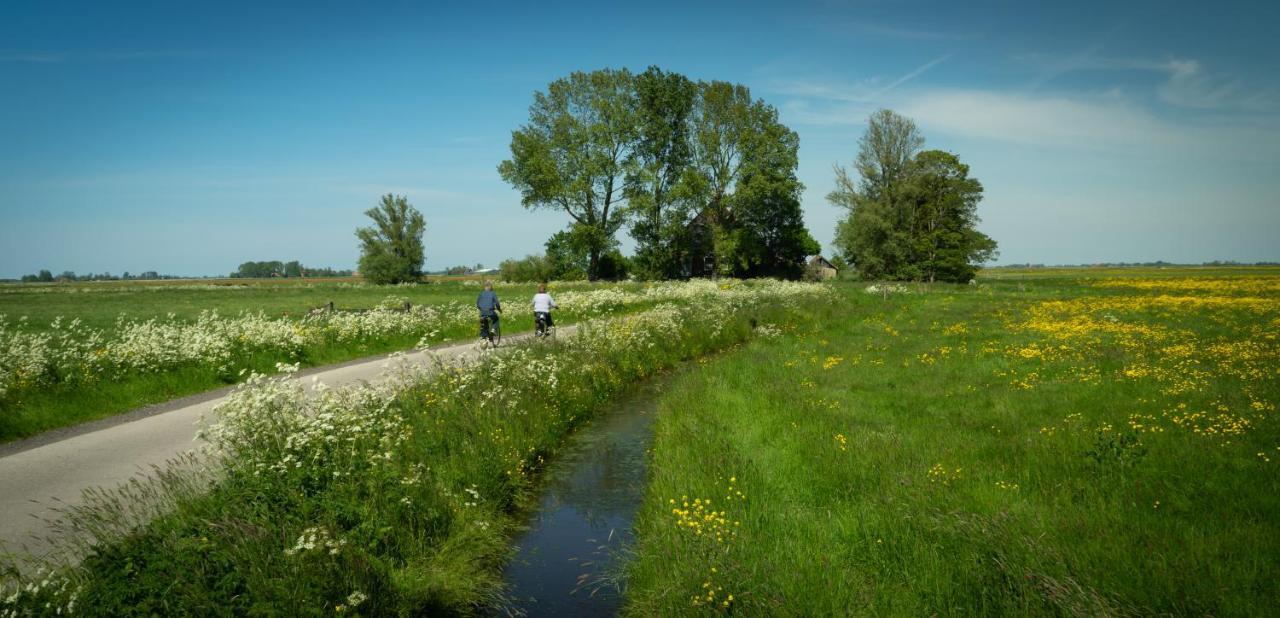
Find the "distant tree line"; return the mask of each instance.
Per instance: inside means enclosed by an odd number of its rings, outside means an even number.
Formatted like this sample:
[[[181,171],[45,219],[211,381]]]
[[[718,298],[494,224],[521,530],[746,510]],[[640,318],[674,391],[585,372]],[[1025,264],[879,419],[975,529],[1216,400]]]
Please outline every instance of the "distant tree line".
[[[20,280],[25,283],[38,282],[79,281],[105,281],[178,279],[183,277],[172,275],[162,275],[155,271],[147,271],[135,275],[127,271],[120,275],[113,275],[108,272],[97,274],[92,273],[79,275],[69,269],[55,276],[50,270],[41,270],[36,274],[23,275]]]
[[[305,267],[298,261],[283,262],[279,261],[250,261],[241,264],[237,270],[230,274],[230,278],[262,278],[285,277],[295,278],[306,277],[344,277],[354,275],[352,270],[337,270],[330,268],[319,268]]]
[[[484,269],[484,265],[479,263],[473,266],[469,266],[461,265],[450,267],[439,273],[451,276],[458,276],[467,275]]]
[[[521,192],[522,204],[529,209],[561,210],[570,216],[569,227],[548,241],[546,254],[503,263],[504,277],[613,279],[630,274],[647,280],[710,275],[799,277],[804,272],[804,257],[819,247],[804,227],[799,197],[803,187],[796,177],[798,135],[779,122],[776,108],[752,97],[746,86],[721,81],[696,81],[652,66],[639,75],[625,69],[578,72],[550,83],[546,91],[535,93],[527,123],[512,133],[511,158],[498,166],[501,177]],[[636,256],[625,260],[618,251],[616,233],[626,226],[636,243]],[[518,269],[519,275],[508,275],[508,266]]]
[[[966,282],[972,279],[980,266],[997,256],[996,242],[975,228],[979,220],[976,210],[984,189],[977,179],[969,177],[969,168],[954,154],[938,150],[920,150],[925,140],[912,121],[887,109],[872,114],[854,163],[857,178],[842,167],[836,166],[836,188],[828,196],[828,201],[847,210],[847,216],[837,225],[835,246],[863,279]]]

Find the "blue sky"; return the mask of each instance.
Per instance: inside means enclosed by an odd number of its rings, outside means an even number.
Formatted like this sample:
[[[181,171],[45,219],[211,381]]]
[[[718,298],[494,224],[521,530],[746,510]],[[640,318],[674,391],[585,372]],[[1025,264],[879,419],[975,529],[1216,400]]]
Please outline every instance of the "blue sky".
[[[882,2],[605,4],[480,3],[449,8],[419,3],[126,3],[6,2],[0,9],[0,278],[40,270],[226,274],[244,260],[295,259],[314,266],[353,267],[359,254],[353,232],[383,192],[403,193],[427,217],[428,270],[535,253],[567,217],[549,212],[528,212],[495,172],[536,90],[574,70],[657,65],[699,79],[736,80],[779,109],[783,121],[799,133],[806,223],[826,249],[841,212],[826,203],[834,163],[849,164],[869,112],[886,106],[917,120],[930,146],[956,152],[986,188],[981,228],[1000,242],[1001,263],[1127,261],[1280,260],[1280,42],[1280,3],[1073,2],[1051,7],[1035,3]]]

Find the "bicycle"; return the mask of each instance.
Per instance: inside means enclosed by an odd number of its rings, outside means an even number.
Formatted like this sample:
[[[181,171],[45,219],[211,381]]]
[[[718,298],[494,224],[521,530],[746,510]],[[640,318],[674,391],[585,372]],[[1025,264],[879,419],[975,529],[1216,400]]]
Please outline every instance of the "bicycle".
[[[539,312],[535,312],[535,337],[540,338],[554,338],[555,327],[551,322],[549,313]]]
[[[482,344],[486,343],[491,347],[497,347],[500,343],[501,338],[500,327],[500,320],[497,315],[493,316],[482,315],[480,318],[480,336]]]

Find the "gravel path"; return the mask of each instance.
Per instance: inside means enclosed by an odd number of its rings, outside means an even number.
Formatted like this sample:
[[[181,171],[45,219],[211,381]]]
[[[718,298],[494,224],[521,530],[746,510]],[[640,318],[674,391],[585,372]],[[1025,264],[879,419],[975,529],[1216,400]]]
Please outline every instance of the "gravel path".
[[[201,416],[209,413],[235,387],[227,387],[47,434],[0,446],[0,549],[38,556],[50,550],[46,538],[57,509],[80,503],[83,491],[95,487],[113,487],[198,447],[195,438]],[[385,371],[386,355],[300,371],[298,377],[314,378],[331,387],[364,382],[377,382]],[[407,355],[411,362],[430,364],[434,357],[450,363],[479,356],[479,349],[475,342],[437,346]],[[529,333],[504,338],[503,347],[529,339]],[[570,336],[576,329],[572,325],[559,329],[558,336]]]

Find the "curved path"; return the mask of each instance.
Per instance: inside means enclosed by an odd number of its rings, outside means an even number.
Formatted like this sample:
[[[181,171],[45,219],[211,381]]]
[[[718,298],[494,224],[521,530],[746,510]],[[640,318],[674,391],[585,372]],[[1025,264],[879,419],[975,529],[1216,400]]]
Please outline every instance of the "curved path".
[[[200,418],[226,397],[234,387],[228,387],[70,428],[0,446],[0,549],[38,556],[48,551],[50,525],[59,510],[80,502],[83,490],[98,487],[115,487],[156,466],[182,455],[198,446],[195,442]],[[331,388],[361,382],[377,382],[385,371],[387,355],[299,371],[298,377],[314,377]],[[410,361],[429,365],[435,357],[450,363],[479,356],[479,348],[474,342],[439,346],[406,355]],[[504,345],[530,338],[528,333],[504,338]],[[558,329],[561,336],[569,336],[577,329],[571,325]]]

